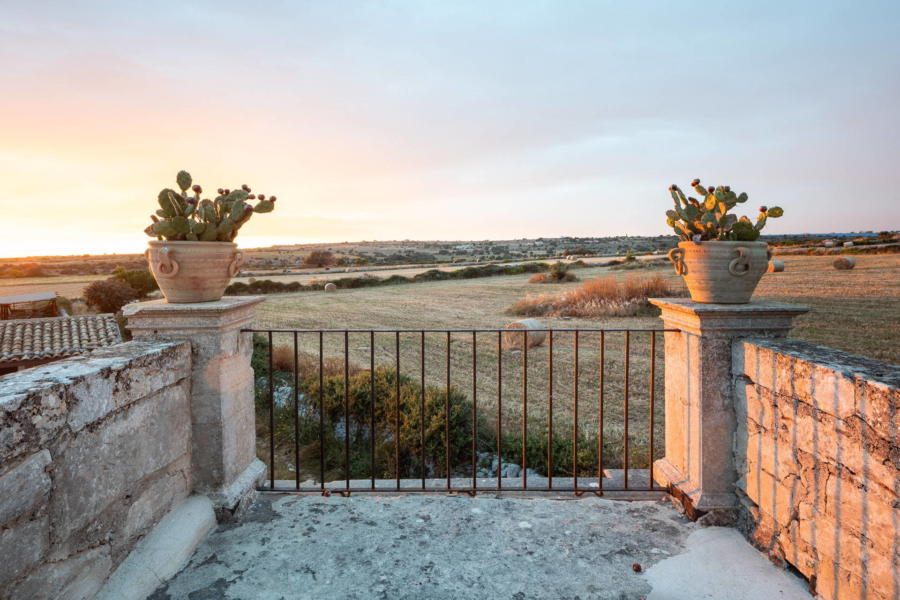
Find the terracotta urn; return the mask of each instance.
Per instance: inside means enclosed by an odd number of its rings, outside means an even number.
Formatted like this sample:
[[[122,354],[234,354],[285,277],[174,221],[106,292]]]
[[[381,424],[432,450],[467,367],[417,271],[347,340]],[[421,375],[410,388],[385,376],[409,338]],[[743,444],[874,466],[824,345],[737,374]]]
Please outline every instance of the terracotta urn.
[[[150,270],[159,285],[161,292],[169,303],[194,303],[220,300],[230,280],[238,273],[244,261],[243,254],[234,242],[166,241],[149,241],[149,247],[146,253]]]
[[[682,275],[694,302],[707,303],[738,304],[748,303],[759,281],[768,268],[769,252],[767,243],[759,241],[746,242],[738,241],[712,241],[680,242],[677,247],[669,251],[668,257],[674,264],[676,273]]]

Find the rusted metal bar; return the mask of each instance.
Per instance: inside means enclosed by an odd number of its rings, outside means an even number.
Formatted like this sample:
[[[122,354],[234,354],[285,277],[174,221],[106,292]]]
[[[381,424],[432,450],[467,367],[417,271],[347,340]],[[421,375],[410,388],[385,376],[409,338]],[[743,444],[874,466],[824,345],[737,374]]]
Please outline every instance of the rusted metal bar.
[[[370,379],[369,383],[370,391],[370,466],[371,489],[375,489],[376,469],[375,449],[376,421],[375,404],[376,400],[375,385],[375,344],[374,331],[370,331]]]
[[[445,401],[445,464],[446,486],[449,491],[452,487],[450,465],[450,448],[449,433],[451,377],[450,373],[451,357],[451,331],[446,331],[446,378]]]
[[[623,484],[625,489],[629,489],[628,481],[629,457],[629,382],[630,360],[630,332],[626,330],[625,334],[624,357],[624,406],[623,417],[624,423],[623,458]]]
[[[400,456],[401,432],[400,414],[401,392],[401,384],[400,380],[401,376],[400,361],[400,333],[396,331],[395,336],[396,381],[395,400],[395,430],[394,434],[395,440],[394,448],[395,452],[396,480],[396,488],[399,492],[400,486],[401,471]]]
[[[605,373],[605,332],[601,331],[600,334],[599,363],[598,398],[598,433],[597,437],[598,449],[598,470],[597,474],[598,480],[598,488],[599,492],[603,493],[603,449],[604,427],[604,395]]]
[[[502,332],[497,331],[497,426],[496,439],[497,469],[496,473],[497,477],[497,490],[502,489],[502,391]]]
[[[521,464],[523,481],[522,486],[523,489],[528,489],[527,482],[527,458],[526,454],[527,450],[527,425],[528,373],[528,329],[523,330],[523,381],[522,392],[523,396],[522,419],[522,466]]]
[[[344,370],[343,374],[344,392],[344,458],[346,489],[350,489],[350,477],[349,442],[350,436],[349,413],[349,334],[347,330],[344,333]]]
[[[324,332],[319,331],[319,350],[318,354],[319,362],[319,368],[318,372],[319,378],[319,388],[318,392],[319,408],[319,443],[320,465],[320,487],[324,492],[325,486],[325,452],[324,419],[324,377],[323,338]]]
[[[425,399],[426,394],[425,363],[425,332],[422,330],[420,342],[420,372],[421,376],[420,385],[420,458],[421,480],[421,488],[424,490],[426,486],[426,472],[425,449],[425,410],[426,406]]]
[[[554,342],[553,331],[548,331],[548,420],[547,453],[547,466],[548,488],[553,490],[553,402],[554,398],[553,389],[553,368],[554,364],[553,357]]]
[[[300,475],[299,452],[300,441],[299,440],[299,386],[298,363],[298,335],[296,331],[293,334],[293,373],[294,377],[293,384],[294,439],[294,459],[295,485],[296,489],[300,489]]]
[[[477,334],[474,330],[472,333],[472,441],[471,446],[472,468],[472,485],[473,489],[477,489],[477,436],[478,432],[477,427]]]
[[[650,348],[650,371],[649,394],[649,478],[648,486],[652,490],[654,486],[653,468],[654,456],[655,396],[655,377],[656,355],[656,333],[651,331]]]
[[[268,384],[269,418],[269,460],[270,488],[275,488],[275,439],[274,414],[275,410],[274,401],[274,380],[273,357],[273,332],[268,332],[268,367],[269,371]]]
[[[574,371],[573,375],[574,381],[573,386],[574,388],[573,399],[573,486],[577,491],[578,487],[578,413],[579,391],[579,332],[575,331],[573,336],[574,352]]]

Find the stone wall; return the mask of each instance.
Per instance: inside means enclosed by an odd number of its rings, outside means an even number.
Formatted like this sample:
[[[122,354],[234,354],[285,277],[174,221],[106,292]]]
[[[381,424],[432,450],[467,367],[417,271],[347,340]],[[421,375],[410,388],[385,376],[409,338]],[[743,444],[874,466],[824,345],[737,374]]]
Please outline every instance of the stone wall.
[[[777,563],[789,563],[807,577],[816,593],[826,599],[900,599],[900,438],[900,369],[894,366],[801,342],[779,339],[736,340],[733,346],[733,368],[737,423],[735,446],[740,523],[748,537]]]
[[[134,341],[0,378],[0,531],[0,598],[91,598],[138,541],[164,514],[187,497],[192,488],[191,461],[191,351],[189,342]]]

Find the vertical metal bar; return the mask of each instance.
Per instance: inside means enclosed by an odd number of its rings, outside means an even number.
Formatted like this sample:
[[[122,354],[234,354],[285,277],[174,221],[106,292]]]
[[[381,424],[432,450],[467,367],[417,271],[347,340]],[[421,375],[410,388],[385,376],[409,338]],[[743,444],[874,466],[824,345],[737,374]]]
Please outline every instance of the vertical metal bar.
[[[598,407],[598,471],[597,475],[598,479],[598,491],[602,492],[603,488],[603,448],[604,426],[604,411],[605,357],[605,331],[600,331],[600,338],[599,361],[599,380],[598,384],[599,388]]]
[[[477,387],[477,340],[476,333],[473,329],[472,334],[472,441],[471,445],[472,463],[472,483],[473,489],[477,488]]]
[[[320,489],[325,490],[325,448],[324,425],[324,395],[323,340],[323,331],[319,331],[319,426],[319,440],[320,462]]]
[[[630,348],[630,331],[625,332],[624,382],[624,429],[623,452],[623,484],[625,489],[629,489],[628,483],[629,451],[629,370]]]
[[[451,331],[446,331],[446,378],[445,401],[445,464],[446,485],[448,490],[451,489],[450,454],[449,429],[450,411],[450,395],[451,379],[450,375],[451,349]]]
[[[344,447],[345,485],[346,489],[350,489],[350,472],[349,449],[350,432],[349,419],[349,359],[348,336],[348,331],[344,330],[344,335],[344,428]]]
[[[374,331],[370,331],[370,380],[369,382],[370,392],[370,485],[371,489],[375,489],[376,466],[375,459],[375,435],[376,430],[375,401],[375,348]]]
[[[522,489],[527,489],[527,460],[526,456],[527,434],[527,397],[528,367],[528,331],[523,329],[523,399],[522,422],[522,446],[521,450],[522,456],[522,476],[523,480]]]
[[[577,491],[578,487],[578,413],[579,391],[579,333],[576,329],[574,333],[574,370],[573,419],[573,486]]]
[[[294,383],[293,387],[294,395],[293,409],[294,413],[294,459],[295,481],[295,489],[300,489],[299,441],[299,395],[298,382],[299,378],[298,371],[298,335],[296,331],[293,334],[293,365]]]
[[[498,464],[497,465],[497,485],[498,489],[502,489],[502,446],[501,442],[502,432],[502,340],[502,332],[497,332],[497,415],[496,452]]]
[[[656,332],[651,332],[650,361],[649,414],[649,480],[648,485],[649,489],[653,489],[653,484],[654,480],[653,476],[654,448],[654,433],[655,417],[654,413],[655,395],[655,376],[656,354]]]
[[[420,344],[420,372],[421,376],[420,383],[420,458],[421,480],[421,489],[426,489],[426,473],[425,450],[425,397],[426,393],[425,378],[425,332],[422,330]]]
[[[400,334],[398,330],[395,334],[396,383],[395,396],[395,430],[394,434],[395,440],[395,449],[396,481],[395,486],[396,490],[400,491],[400,472],[401,468],[400,461],[400,445],[401,441],[400,412],[401,391],[400,380]]]
[[[547,467],[548,485],[549,489],[553,489],[553,392],[553,343],[554,345],[553,331],[549,330],[549,336],[548,353],[549,357],[548,374],[549,385],[548,390],[548,421],[547,454]]]
[[[273,342],[272,338],[273,334],[270,330],[268,333],[268,366],[269,370],[268,385],[269,415],[269,459],[270,489],[274,489],[275,485],[275,454],[274,447],[275,443],[274,428],[274,381],[273,358]]]

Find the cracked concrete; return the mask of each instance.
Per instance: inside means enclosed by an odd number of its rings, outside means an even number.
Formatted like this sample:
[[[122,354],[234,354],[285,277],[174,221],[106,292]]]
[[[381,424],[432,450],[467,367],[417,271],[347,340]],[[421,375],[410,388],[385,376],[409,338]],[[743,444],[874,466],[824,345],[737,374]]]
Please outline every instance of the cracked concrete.
[[[334,598],[434,599],[495,598],[522,600],[533,598],[572,599],[631,599],[676,597],[652,588],[646,569],[686,551],[686,539],[701,527],[684,519],[668,502],[624,502],[591,497],[575,498],[417,495],[384,496],[356,495],[351,498],[262,494],[240,524],[222,525],[198,548],[187,567],[150,597],[155,600]],[[738,536],[738,545],[750,547]],[[782,575],[773,565],[770,571]]]

